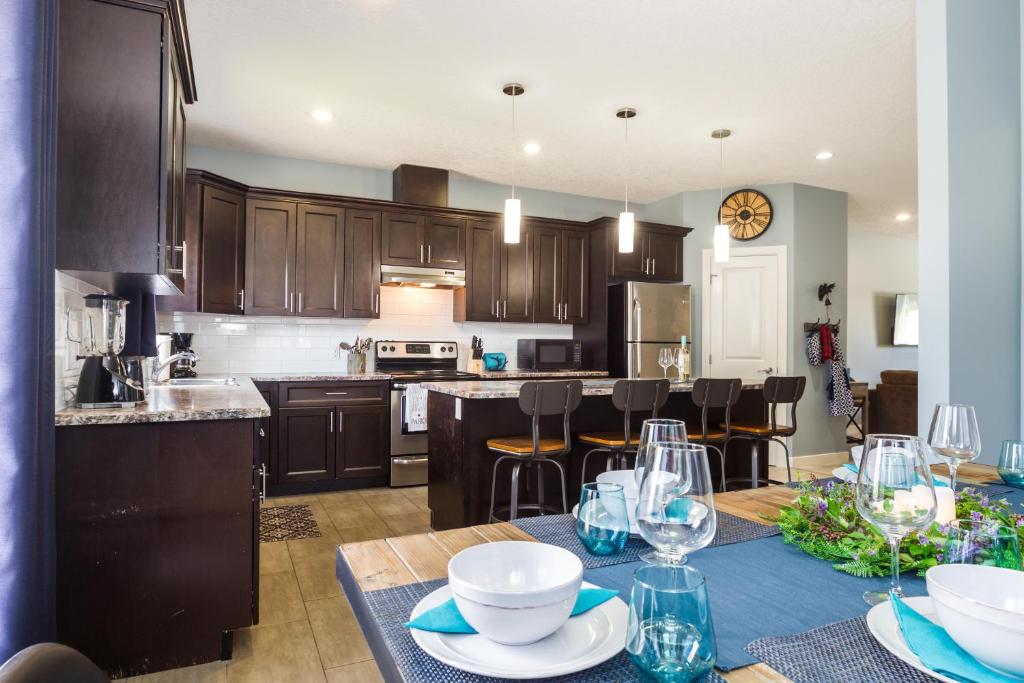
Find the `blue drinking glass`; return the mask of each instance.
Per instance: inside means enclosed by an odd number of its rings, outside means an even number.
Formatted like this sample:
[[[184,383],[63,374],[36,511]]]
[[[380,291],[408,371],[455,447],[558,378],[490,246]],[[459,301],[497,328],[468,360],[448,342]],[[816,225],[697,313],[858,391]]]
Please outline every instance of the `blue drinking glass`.
[[[589,552],[598,555],[610,555],[620,551],[624,548],[629,536],[629,523],[623,486],[618,484],[596,482],[583,484],[577,515],[576,532],[580,540]]]
[[[717,651],[705,578],[699,570],[687,565],[659,565],[642,566],[634,574],[630,603],[626,649],[631,660],[639,669],[654,679],[666,683],[697,681],[711,670],[716,660]]]
[[[1012,440],[1003,441],[997,468],[999,474],[1006,484],[1024,489],[1024,441]]]

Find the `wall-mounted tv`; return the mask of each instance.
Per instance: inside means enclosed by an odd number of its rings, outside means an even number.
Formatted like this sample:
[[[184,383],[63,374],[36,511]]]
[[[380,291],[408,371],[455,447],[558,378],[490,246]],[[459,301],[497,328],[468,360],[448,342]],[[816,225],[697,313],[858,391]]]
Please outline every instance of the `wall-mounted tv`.
[[[918,295],[914,293],[906,293],[904,294],[897,294],[893,330],[893,346],[918,346],[919,328]]]

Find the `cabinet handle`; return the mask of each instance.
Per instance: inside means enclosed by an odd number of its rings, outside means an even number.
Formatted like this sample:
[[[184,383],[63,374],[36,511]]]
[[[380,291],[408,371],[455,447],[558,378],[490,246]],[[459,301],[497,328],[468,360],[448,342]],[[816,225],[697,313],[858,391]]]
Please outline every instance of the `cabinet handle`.
[[[378,313],[379,313],[379,296],[380,298],[379,292],[374,294],[373,312]]]
[[[421,243],[419,246],[419,260],[422,264],[424,261],[424,245]]]
[[[294,292],[290,292],[288,296],[289,301],[288,302],[288,309],[290,313],[294,313]]]
[[[299,292],[298,295],[298,312],[302,313],[303,307],[303,292]]]
[[[507,318],[507,300],[503,300],[503,307],[502,318]]]
[[[325,392],[325,395],[331,396],[336,395],[347,395],[348,392]]]
[[[238,309],[244,312],[244,306],[245,292],[244,288],[239,291],[239,296]]]
[[[334,431],[334,411],[332,410],[329,414],[330,420],[330,424],[329,428],[331,433],[335,432]]]
[[[655,275],[656,273],[656,257],[652,257],[651,260],[651,275]]]
[[[431,245],[429,243],[427,246],[427,263],[431,263],[432,261]]]
[[[188,260],[187,251],[187,242],[183,240],[181,249],[182,257],[182,276],[183,280],[187,280],[187,264]]]
[[[265,502],[267,498],[266,490],[267,486],[268,471],[266,463],[262,463],[260,468],[261,486],[260,501]]]

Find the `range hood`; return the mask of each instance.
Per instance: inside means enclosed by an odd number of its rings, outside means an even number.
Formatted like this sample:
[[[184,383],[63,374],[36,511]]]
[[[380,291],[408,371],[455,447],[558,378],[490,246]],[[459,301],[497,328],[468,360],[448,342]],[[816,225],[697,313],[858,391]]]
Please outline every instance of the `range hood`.
[[[465,270],[404,266],[381,265],[381,284],[389,286],[417,286],[427,288],[453,289],[465,287]]]

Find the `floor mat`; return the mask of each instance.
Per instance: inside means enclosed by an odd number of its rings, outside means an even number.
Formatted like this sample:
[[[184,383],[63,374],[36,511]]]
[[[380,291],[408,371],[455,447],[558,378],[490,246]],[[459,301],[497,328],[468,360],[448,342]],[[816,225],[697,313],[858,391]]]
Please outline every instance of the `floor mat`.
[[[259,538],[260,542],[269,542],[284,541],[320,537],[321,534],[309,505],[302,504],[274,507],[265,507],[260,509],[260,525]]]

